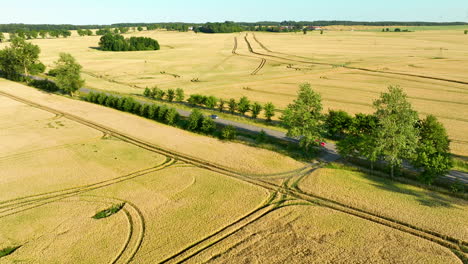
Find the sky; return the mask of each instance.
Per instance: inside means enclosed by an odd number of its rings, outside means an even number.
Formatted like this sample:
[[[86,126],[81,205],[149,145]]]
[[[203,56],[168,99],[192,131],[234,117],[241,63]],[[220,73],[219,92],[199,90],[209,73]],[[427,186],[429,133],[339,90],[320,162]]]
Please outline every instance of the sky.
[[[347,0],[328,0],[324,1],[308,0],[238,0],[234,1],[210,0],[183,1],[179,0],[80,0],[76,1],[64,0],[0,0],[0,24],[11,23],[40,24],[106,24],[130,22],[192,22],[196,23],[205,22],[219,22],[227,20],[241,22],[274,21],[292,20],[299,21],[330,20],[377,21],[393,21],[468,22],[468,0],[394,0],[390,1],[376,0],[363,0],[357,1]]]

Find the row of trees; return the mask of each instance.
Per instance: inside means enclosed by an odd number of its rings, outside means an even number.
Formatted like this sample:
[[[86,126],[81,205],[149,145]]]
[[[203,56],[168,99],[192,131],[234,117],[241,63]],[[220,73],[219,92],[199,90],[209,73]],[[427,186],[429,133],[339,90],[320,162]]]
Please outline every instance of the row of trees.
[[[26,41],[22,38],[17,37],[17,38],[12,39],[10,46],[6,47],[2,50],[0,50],[0,70],[4,77],[17,81],[23,80],[29,83],[32,81],[30,76],[45,72],[45,65],[39,61],[40,47]],[[55,67],[53,70],[55,73],[55,83],[57,87],[72,95],[77,90],[83,86],[84,82],[81,78],[81,67],[71,55],[66,53],[60,53],[59,58],[55,63]],[[42,84],[41,86],[45,87],[50,90],[52,89],[54,85]],[[38,80],[34,83],[39,86]]]
[[[187,100],[188,103],[194,106],[199,106],[211,109],[216,109],[221,112],[228,110],[231,114],[238,113],[245,115],[250,112],[252,118],[257,118],[263,109],[264,115],[267,121],[271,121],[271,119],[275,114],[275,106],[270,102],[263,105],[257,102],[252,102],[245,96],[239,99],[238,101],[233,98],[226,100],[217,98],[213,96],[208,96],[197,94],[192,94]],[[168,89],[167,91],[154,87],[153,89],[145,88],[143,95],[146,97],[161,100],[184,102],[185,97],[184,90],[180,88],[175,89]]]
[[[57,38],[62,37],[66,38],[70,36],[71,36],[71,32],[67,30],[59,30],[47,31],[43,30],[39,31],[30,31],[18,30],[20,31],[13,32],[9,34],[9,37],[10,41],[15,38],[20,37],[18,38],[29,39],[37,39],[38,37],[45,38],[49,36],[52,37]],[[0,32],[0,42],[5,42],[6,38],[4,34]]]
[[[151,119],[170,125],[175,125],[179,121],[180,117],[176,109],[162,105],[162,106],[154,104],[143,104],[137,101],[131,97],[119,97],[111,95],[104,93],[99,93],[89,92],[85,98],[86,101],[99,104],[119,110],[131,113],[147,118]]]
[[[281,119],[288,130],[288,136],[299,139],[301,146],[308,150],[313,146],[319,144],[325,136],[330,136],[340,140],[337,145],[339,153],[345,157],[351,157],[364,158],[373,163],[380,160],[385,161],[390,167],[390,176],[394,176],[394,168],[400,167],[403,161],[407,161],[420,170],[420,180],[426,183],[431,183],[438,175],[442,175],[448,172],[452,165],[449,147],[449,140],[444,126],[433,116],[428,116],[424,119],[420,120],[417,112],[413,109],[402,89],[396,86],[390,86],[387,93],[382,93],[380,98],[374,101],[375,114],[357,114],[353,117],[343,111],[329,111],[328,115],[322,115],[321,96],[310,88],[309,84],[300,85],[298,97],[284,112]]]
[[[150,119],[173,126],[179,126],[179,127],[193,132],[197,132],[210,135],[216,135],[223,139],[235,139],[237,132],[235,128],[231,126],[227,126],[219,130],[212,118],[206,117],[197,109],[193,110],[187,119],[188,120],[183,120],[175,108],[169,107],[164,105],[148,104],[137,101],[131,97],[123,97],[115,96],[111,94],[90,92],[85,97],[86,101],[102,105],[141,116]]]
[[[99,45],[102,50],[107,51],[129,51],[152,50],[159,50],[160,48],[158,41],[151,38],[143,37],[133,37],[125,39],[122,35],[118,34],[107,33],[103,36],[100,39]]]

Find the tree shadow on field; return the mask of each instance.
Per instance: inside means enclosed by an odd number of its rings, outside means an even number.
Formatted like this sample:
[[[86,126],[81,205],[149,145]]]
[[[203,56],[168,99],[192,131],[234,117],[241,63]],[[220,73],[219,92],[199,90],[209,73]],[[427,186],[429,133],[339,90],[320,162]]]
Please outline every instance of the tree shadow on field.
[[[89,47],[87,48],[101,51],[102,49],[99,47]]]
[[[463,201],[455,198],[451,198],[433,191],[423,189],[419,190],[415,190],[411,188],[413,186],[402,184],[404,183],[398,183],[390,179],[374,176],[364,173],[364,177],[374,182],[371,185],[382,190],[398,193],[405,195],[414,196],[421,205],[435,208],[437,207],[454,208],[453,204],[466,205]]]

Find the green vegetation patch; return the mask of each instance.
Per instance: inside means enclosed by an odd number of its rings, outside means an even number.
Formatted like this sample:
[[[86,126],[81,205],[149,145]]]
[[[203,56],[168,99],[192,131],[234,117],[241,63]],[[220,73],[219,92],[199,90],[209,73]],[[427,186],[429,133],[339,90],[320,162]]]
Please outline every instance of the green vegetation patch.
[[[117,213],[118,212],[124,207],[125,203],[120,203],[122,204],[117,204],[107,209],[101,211],[95,214],[92,218],[97,219],[107,218],[108,217],[112,215]]]
[[[19,248],[22,246],[14,246],[12,247],[7,247],[0,250],[0,258],[7,256],[13,253]]]

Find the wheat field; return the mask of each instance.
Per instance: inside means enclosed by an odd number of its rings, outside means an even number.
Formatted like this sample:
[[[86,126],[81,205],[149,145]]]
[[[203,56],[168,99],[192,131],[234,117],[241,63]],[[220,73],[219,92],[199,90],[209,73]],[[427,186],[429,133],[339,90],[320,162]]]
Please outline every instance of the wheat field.
[[[32,41],[41,47],[41,60],[50,68],[60,52],[69,52],[83,65],[84,77],[88,87],[122,93],[141,94],[144,88],[156,86],[163,89],[174,88],[183,88],[187,94],[200,93],[227,99],[245,96],[262,103],[270,101],[283,110],[295,97],[299,83],[308,82],[323,96],[324,109],[342,109],[351,113],[372,112],[372,102],[390,85],[399,85],[404,89],[413,105],[423,118],[427,113],[437,116],[447,127],[452,142],[451,146],[453,153],[464,156],[468,155],[468,76],[468,49],[466,45],[467,37],[459,27],[425,28],[413,32],[343,31],[332,28],[321,35],[317,32],[301,33],[280,33],[196,34],[192,32],[185,33],[161,31],[146,31],[128,34],[155,38],[161,43],[161,51],[121,52],[104,52],[97,49],[99,36],[83,37],[73,36],[67,39],[40,39]],[[437,79],[424,78],[400,74],[418,75]],[[254,53],[250,52],[245,38],[249,43]],[[363,68],[374,71],[359,70]]]

